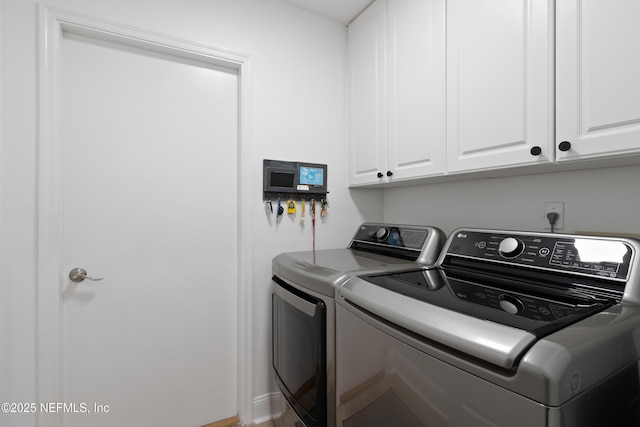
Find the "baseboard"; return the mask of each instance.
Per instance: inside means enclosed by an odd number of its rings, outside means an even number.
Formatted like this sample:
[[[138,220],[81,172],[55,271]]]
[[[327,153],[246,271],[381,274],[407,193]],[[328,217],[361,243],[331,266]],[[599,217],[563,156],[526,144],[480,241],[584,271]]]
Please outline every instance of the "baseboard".
[[[278,392],[272,392],[253,398],[253,424],[259,425],[278,417],[282,411],[282,395]]]

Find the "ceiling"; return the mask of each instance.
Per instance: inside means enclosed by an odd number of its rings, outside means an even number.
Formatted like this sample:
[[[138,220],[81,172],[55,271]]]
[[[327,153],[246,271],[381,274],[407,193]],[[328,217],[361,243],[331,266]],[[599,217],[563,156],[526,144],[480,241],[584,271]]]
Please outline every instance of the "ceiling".
[[[297,7],[341,23],[347,25],[375,0],[281,0]]]

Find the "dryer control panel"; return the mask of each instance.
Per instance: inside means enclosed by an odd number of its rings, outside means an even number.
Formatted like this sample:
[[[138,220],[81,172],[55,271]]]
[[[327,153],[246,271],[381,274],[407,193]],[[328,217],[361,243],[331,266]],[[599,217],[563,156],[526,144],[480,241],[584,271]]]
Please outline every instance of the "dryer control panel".
[[[348,248],[404,259],[408,259],[423,264],[435,264],[445,240],[444,234],[440,229],[430,226],[406,225],[375,223],[364,223],[357,230]]]
[[[401,247],[417,250],[421,250],[427,239],[429,231],[426,229],[412,228],[407,226],[384,224],[374,224],[369,223],[360,225],[353,240],[368,243],[373,243],[386,246]]]

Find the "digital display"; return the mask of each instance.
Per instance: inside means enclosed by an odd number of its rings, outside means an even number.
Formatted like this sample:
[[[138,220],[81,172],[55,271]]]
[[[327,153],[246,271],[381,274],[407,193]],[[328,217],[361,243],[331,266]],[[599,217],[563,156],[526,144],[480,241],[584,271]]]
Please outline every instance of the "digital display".
[[[557,241],[549,261],[553,265],[578,269],[588,270],[612,277],[616,277],[620,267],[625,262],[625,258],[629,256],[630,250],[624,243],[620,242],[581,239],[576,239],[571,242],[567,242]]]
[[[322,187],[324,183],[324,176],[323,169],[314,167],[301,166],[300,171],[299,180],[301,185],[308,185],[313,186]]]

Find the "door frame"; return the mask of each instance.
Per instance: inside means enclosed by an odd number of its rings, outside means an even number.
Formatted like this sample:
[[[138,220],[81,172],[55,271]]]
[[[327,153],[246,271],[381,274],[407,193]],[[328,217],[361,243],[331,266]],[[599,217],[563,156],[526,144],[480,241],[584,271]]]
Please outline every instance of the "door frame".
[[[247,267],[251,265],[250,226],[247,203],[250,192],[250,122],[250,79],[251,57],[242,53],[176,38],[87,16],[39,3],[38,8],[38,126],[37,153],[36,272],[36,402],[62,402],[62,285],[65,275],[61,261],[62,243],[60,185],[59,179],[60,141],[59,137],[61,94],[61,51],[63,32],[67,32],[134,47],[234,69],[238,71],[238,218],[238,350],[238,415],[243,422],[252,421],[252,396],[253,372],[251,356],[253,348],[250,331],[252,320],[252,294],[250,290],[252,271]],[[61,427],[63,414],[37,413],[37,427]]]

